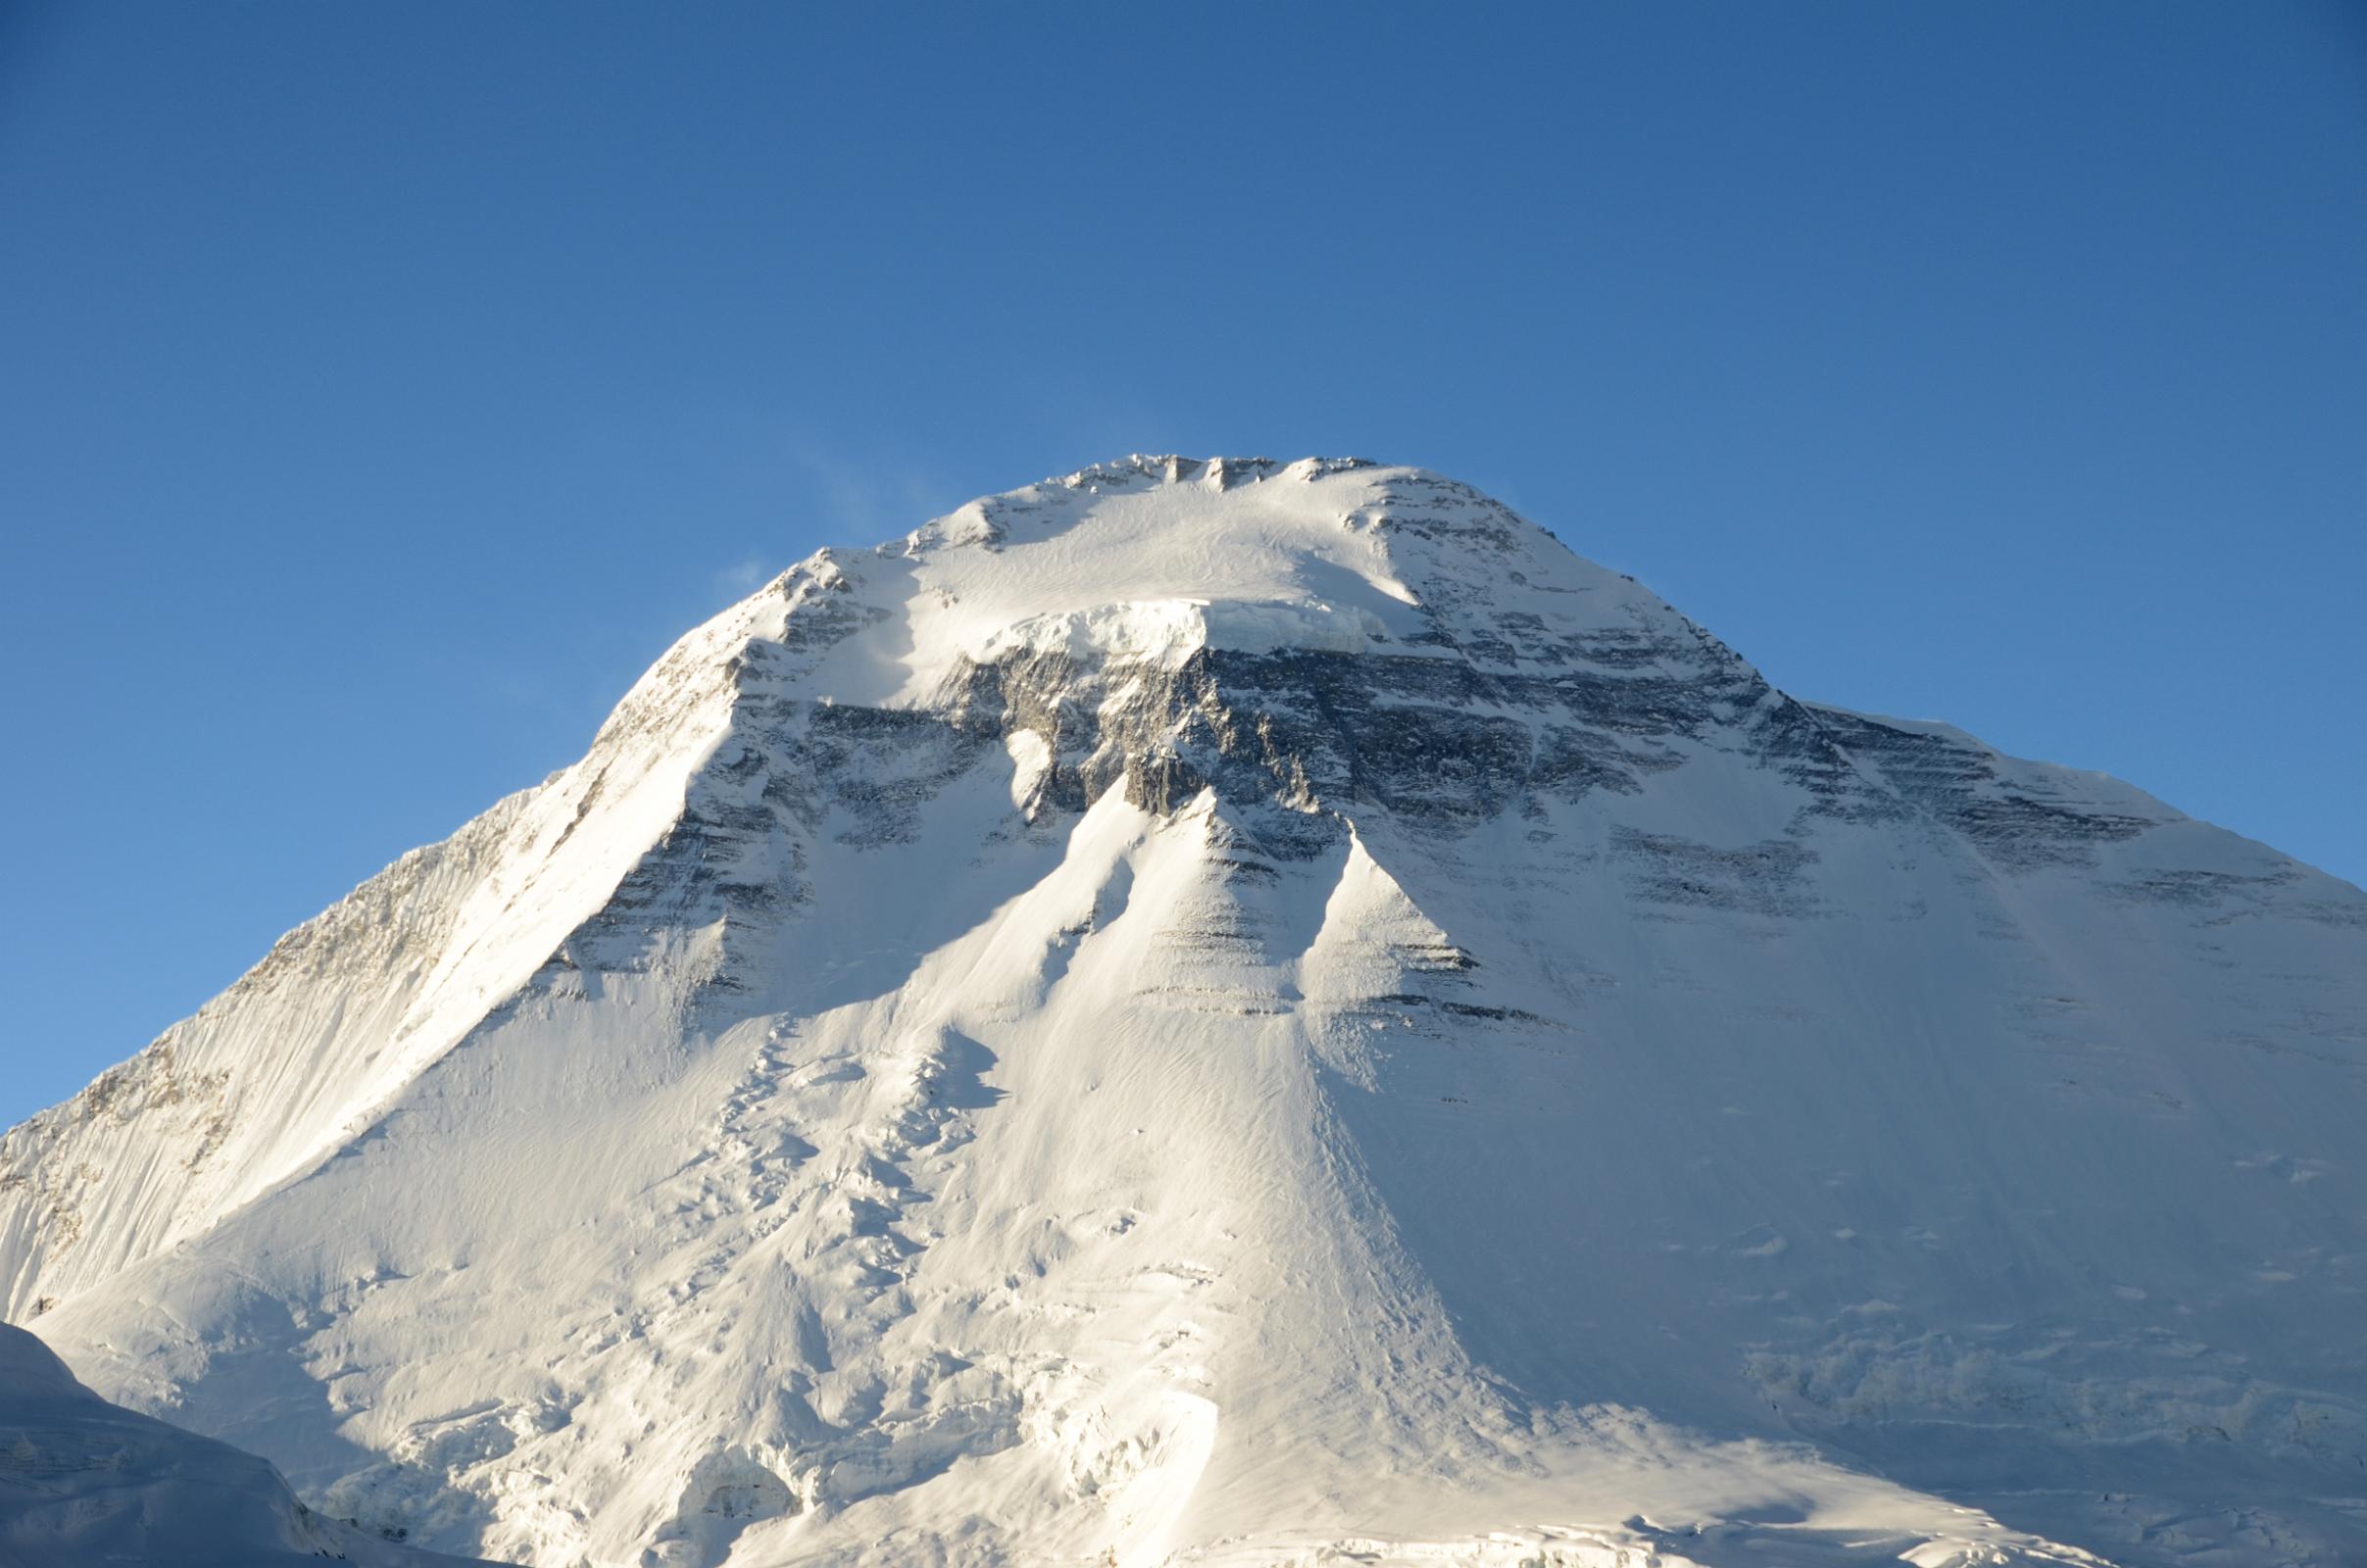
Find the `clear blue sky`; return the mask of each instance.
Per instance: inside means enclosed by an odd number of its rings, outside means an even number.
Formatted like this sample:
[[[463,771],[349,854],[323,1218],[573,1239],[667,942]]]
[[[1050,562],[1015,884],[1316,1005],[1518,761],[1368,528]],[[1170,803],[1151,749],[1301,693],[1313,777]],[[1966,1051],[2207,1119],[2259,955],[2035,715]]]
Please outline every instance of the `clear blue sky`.
[[[9,678],[0,1123],[63,1097],[227,983],[276,937],[392,858],[577,756],[611,703],[678,631],[821,542],[870,543],[967,498],[1129,451],[1355,453],[1438,467],[1506,498],[1596,559],[1642,576],[1801,696],[1958,722],[2010,751],[2103,769],[2355,880],[2367,875],[2367,10],[2295,3],[1139,7],[60,3],[0,5],[0,624]]]

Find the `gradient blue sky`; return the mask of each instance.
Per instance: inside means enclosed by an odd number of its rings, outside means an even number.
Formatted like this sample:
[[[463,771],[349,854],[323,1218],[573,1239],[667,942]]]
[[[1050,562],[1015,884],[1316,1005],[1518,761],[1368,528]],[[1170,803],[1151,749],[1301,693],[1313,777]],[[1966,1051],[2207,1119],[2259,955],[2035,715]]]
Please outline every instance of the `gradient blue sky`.
[[[687,625],[822,542],[870,543],[962,500],[1129,451],[1352,453],[1434,466],[1496,492],[1598,560],[1640,575],[1800,695],[1959,723],[2010,751],[2102,769],[2356,880],[2366,875],[2367,11],[2325,3],[1109,7],[14,4],[0,7],[0,630],[9,677],[0,1123],[63,1097],[227,983],[276,937],[397,855],[574,758],[630,679]]]

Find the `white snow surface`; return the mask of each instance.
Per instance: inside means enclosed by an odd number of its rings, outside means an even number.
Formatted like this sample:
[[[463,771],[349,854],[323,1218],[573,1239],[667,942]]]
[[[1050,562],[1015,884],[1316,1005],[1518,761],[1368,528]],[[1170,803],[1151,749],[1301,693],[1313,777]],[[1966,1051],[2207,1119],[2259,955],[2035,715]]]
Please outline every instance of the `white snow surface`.
[[[581,761],[374,877],[137,1056],[0,1140],[0,1302],[107,1396],[268,1457],[315,1512],[271,1511],[255,1465],[240,1492],[276,1522],[326,1515],[434,1548],[542,1565],[970,1564],[2314,1564],[2367,1562],[2367,894],[2104,777],[2002,757],[1960,732],[1798,704],[1649,591],[1452,480],[1364,463],[1132,459],[969,505],[878,551],[823,551],[686,637],[627,696]],[[13,1435],[73,1394],[24,1371],[21,1336],[0,1335],[0,1554],[54,1501],[6,1466]],[[222,1561],[265,1528],[222,1516]],[[214,1447],[164,1472],[255,1462]]]

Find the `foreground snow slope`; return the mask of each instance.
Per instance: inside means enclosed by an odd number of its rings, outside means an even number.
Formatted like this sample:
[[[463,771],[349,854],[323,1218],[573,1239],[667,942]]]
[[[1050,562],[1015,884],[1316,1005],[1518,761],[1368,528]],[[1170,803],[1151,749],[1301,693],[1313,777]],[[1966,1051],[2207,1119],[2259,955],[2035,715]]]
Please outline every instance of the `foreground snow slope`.
[[[459,1567],[457,1559],[406,1549],[314,1513],[300,1503],[269,1464],[221,1444],[105,1402],[79,1384],[40,1342],[21,1329],[0,1324],[0,1564],[10,1568],[74,1568],[102,1563],[169,1563],[184,1568],[293,1568],[327,1557],[386,1568]]]
[[[2003,758],[1954,730],[1802,706],[1656,598],[1461,485],[1404,467],[1132,459],[966,507],[877,552],[822,552],[684,640],[636,687],[579,763],[370,882],[156,1046],[0,1143],[0,1298],[108,1394],[270,1455],[316,1508],[440,1546],[551,1564],[1433,1561],[1599,1563],[2354,1562],[2366,1557],[2367,895],[2105,778]]]

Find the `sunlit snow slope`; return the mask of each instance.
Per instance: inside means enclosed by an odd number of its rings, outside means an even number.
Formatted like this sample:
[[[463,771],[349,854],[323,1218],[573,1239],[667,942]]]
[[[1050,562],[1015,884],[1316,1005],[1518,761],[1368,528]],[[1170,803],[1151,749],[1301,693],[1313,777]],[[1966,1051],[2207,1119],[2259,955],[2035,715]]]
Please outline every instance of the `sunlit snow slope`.
[[[143,1054],[0,1142],[0,1301],[105,1394],[268,1455],[317,1510],[427,1544],[542,1564],[1473,1562],[2329,1564],[2367,1559],[2367,895],[2104,777],[2003,758],[1957,731],[1802,705],[1660,601],[1468,488],[1413,468],[1138,459],[972,504],[879,551],[823,551],[683,640],[630,694],[580,762],[370,881]]]

